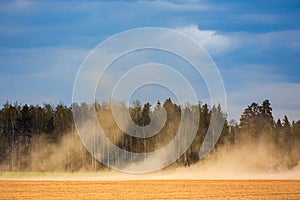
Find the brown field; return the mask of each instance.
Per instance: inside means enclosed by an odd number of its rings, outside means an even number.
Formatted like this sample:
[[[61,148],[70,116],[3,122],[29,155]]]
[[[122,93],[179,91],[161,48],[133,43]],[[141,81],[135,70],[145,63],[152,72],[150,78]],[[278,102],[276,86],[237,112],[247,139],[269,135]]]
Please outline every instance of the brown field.
[[[0,199],[300,199],[300,180],[210,180],[157,180],[129,181],[57,181],[35,180],[2,180],[0,183]]]

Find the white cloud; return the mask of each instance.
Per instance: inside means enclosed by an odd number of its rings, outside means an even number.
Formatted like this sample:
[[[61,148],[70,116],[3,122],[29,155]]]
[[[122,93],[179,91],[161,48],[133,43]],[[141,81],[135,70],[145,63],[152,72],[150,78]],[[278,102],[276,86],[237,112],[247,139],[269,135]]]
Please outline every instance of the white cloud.
[[[206,49],[207,49],[209,53],[218,54],[220,54],[233,48],[234,46],[234,42],[231,37],[217,32],[212,30],[199,30],[197,26],[195,25],[192,25],[188,26],[176,28],[176,30],[185,34],[192,38]]]
[[[197,25],[188,25],[190,26],[177,27],[176,30],[185,34],[192,38],[206,49],[210,53],[217,56],[231,51],[243,49],[252,50],[254,49],[255,51],[264,49],[269,49],[273,50],[275,49],[282,50],[286,49],[291,50],[300,50],[300,30],[294,30],[280,31],[261,33],[235,32],[225,33],[221,33],[217,31],[213,30],[203,30],[199,29]]]

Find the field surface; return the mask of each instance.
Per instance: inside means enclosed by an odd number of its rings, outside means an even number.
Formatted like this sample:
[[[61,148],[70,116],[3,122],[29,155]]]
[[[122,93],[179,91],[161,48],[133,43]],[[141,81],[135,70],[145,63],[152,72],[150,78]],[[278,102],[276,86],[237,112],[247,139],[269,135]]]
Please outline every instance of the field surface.
[[[65,181],[52,180],[54,181],[40,180],[0,180],[0,199],[300,199],[300,180],[210,180],[163,180],[123,181],[73,181],[69,180]]]

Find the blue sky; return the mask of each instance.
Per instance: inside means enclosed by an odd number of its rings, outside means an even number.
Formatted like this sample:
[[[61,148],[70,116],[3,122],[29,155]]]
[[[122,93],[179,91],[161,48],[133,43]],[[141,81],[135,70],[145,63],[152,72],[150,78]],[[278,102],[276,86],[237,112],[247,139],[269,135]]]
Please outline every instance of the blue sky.
[[[282,118],[285,113],[291,119],[300,119],[300,5],[299,1],[235,1],[187,1],[183,3],[179,1],[100,1],[80,2],[56,1],[0,1],[0,103],[4,104],[6,101],[36,104],[41,104],[45,102],[70,104],[72,100],[72,91],[76,73],[85,57],[91,49],[110,36],[129,29],[144,27],[161,27],[175,29],[188,35],[204,47],[218,66],[224,81],[228,103],[227,111],[230,118],[238,119],[244,108],[252,102],[262,102],[265,98],[270,99],[274,110],[274,116]]]

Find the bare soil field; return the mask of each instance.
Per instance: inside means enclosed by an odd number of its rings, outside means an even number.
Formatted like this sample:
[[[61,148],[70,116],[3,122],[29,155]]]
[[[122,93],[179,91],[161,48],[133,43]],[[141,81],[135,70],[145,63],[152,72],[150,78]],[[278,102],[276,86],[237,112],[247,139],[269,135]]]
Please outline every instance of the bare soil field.
[[[0,199],[300,199],[300,180],[210,180],[156,180],[124,181],[57,181],[35,180],[0,180]]]

